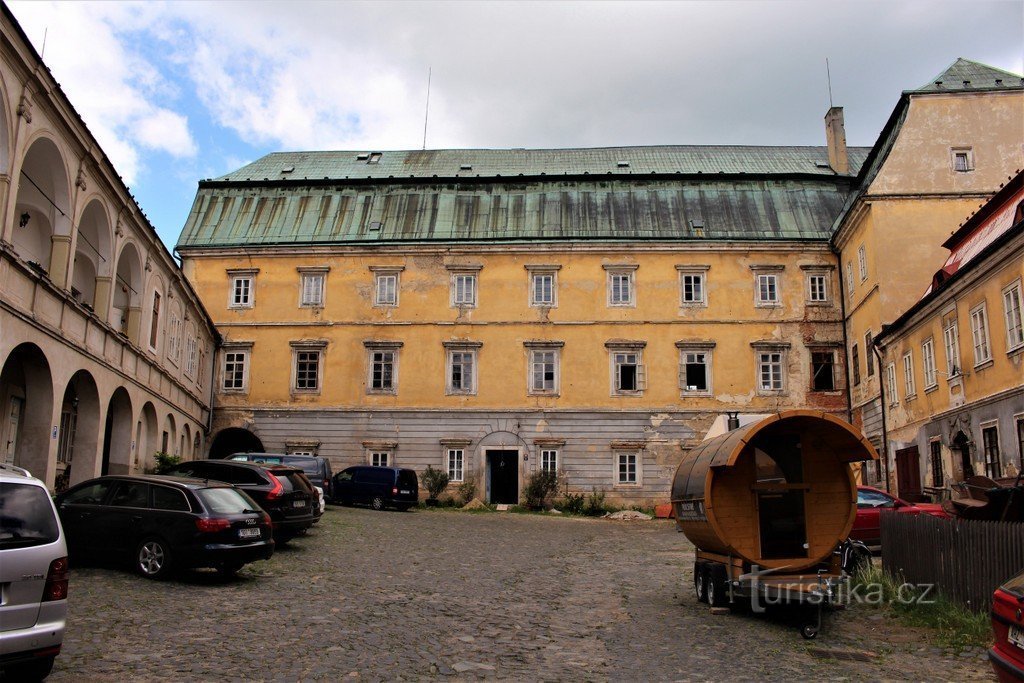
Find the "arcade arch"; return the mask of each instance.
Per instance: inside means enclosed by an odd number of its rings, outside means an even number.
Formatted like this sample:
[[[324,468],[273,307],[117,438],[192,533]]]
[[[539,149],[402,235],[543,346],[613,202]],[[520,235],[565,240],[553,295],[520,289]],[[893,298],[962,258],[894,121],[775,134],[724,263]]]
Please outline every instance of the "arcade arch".
[[[0,449],[0,456],[5,462],[29,469],[36,476],[46,481],[53,481],[50,466],[51,434],[50,425],[53,414],[53,381],[49,362],[40,348],[33,343],[22,343],[11,352],[0,371]]]
[[[66,273],[71,230],[70,211],[70,186],[63,157],[54,142],[42,136],[34,141],[25,155],[17,182],[17,195],[12,228],[12,243],[17,254],[25,261],[37,264],[56,283],[63,286]]]

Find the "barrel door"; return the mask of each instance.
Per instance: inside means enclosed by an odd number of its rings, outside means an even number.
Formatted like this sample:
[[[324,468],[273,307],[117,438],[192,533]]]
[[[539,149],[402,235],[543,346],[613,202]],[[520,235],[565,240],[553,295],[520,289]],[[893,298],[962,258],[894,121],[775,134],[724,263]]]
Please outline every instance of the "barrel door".
[[[755,472],[755,491],[758,517],[761,557],[768,559],[807,557],[807,523],[805,509],[805,491],[800,439],[795,435],[780,435],[774,439],[771,453],[758,448],[754,448]]]

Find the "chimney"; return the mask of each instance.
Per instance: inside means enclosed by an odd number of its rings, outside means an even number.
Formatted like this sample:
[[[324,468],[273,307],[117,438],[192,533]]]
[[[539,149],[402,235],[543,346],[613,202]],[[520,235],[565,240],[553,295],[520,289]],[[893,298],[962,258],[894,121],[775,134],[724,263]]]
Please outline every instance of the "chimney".
[[[843,112],[843,107],[831,107],[825,116],[826,138],[828,150],[829,164],[836,173],[845,175],[849,173],[849,165],[846,142]]]

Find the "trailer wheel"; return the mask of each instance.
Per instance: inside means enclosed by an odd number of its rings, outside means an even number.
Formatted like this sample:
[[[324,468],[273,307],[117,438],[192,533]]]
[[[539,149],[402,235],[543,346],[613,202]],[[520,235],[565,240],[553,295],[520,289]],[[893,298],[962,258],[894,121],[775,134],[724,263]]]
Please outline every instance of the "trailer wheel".
[[[819,629],[818,625],[813,623],[808,623],[801,626],[800,632],[802,637],[807,640],[812,640],[817,637]]]
[[[695,565],[694,572],[695,592],[699,603],[708,603],[708,577],[704,567],[701,565]]]
[[[719,572],[713,570],[707,573],[706,581],[707,585],[706,591],[708,604],[713,607],[724,606],[727,601],[727,590],[724,582]]]

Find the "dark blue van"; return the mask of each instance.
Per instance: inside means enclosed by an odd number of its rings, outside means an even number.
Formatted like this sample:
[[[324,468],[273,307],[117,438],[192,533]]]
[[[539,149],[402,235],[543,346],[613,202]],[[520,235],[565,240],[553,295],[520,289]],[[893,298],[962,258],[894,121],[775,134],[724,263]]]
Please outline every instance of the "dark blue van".
[[[414,470],[400,468],[365,466],[352,466],[338,473],[333,479],[333,488],[334,500],[344,505],[367,504],[377,511],[386,507],[394,507],[401,511],[407,510],[418,503],[418,480]]]

